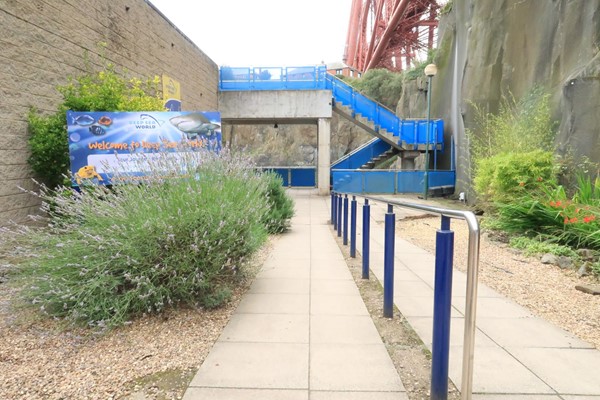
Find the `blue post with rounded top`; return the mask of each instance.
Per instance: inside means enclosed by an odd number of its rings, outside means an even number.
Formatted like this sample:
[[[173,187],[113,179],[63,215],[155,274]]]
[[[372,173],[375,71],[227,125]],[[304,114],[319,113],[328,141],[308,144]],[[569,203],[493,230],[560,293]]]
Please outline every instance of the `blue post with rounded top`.
[[[336,215],[335,208],[336,200],[335,196],[335,192],[331,192],[331,223],[334,227],[335,230],[335,221]]]
[[[385,229],[384,252],[384,291],[383,314],[385,318],[393,318],[393,303],[394,281],[394,258],[395,236],[395,215],[393,212],[393,206],[388,203],[388,211],[385,215]]]
[[[343,244],[346,245],[348,244],[348,218],[349,206],[347,193],[345,196],[344,194],[343,207],[344,207],[343,212]]]
[[[363,206],[362,244],[362,279],[369,279],[370,238],[370,206],[367,198]]]
[[[332,211],[332,222],[334,230],[338,229],[337,228],[337,193],[334,193],[334,195],[332,198],[332,207],[331,205]]]
[[[450,218],[442,216],[441,229],[436,232],[436,249],[434,299],[432,348],[432,372],[430,396],[430,400],[447,400],[448,394],[448,381],[450,337],[452,279],[454,232],[450,230]]]
[[[343,200],[341,195],[342,194],[338,195],[337,209],[338,213],[337,214],[337,236],[341,238],[342,230],[342,205]]]
[[[355,258],[356,256],[356,232],[357,210],[357,205],[356,196],[352,196],[351,206],[350,229],[350,257]]]

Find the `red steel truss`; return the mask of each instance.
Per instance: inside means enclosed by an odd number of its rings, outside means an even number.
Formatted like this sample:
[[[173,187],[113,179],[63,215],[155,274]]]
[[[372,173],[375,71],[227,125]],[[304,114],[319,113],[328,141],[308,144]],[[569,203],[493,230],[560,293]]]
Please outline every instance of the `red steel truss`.
[[[394,71],[399,71],[410,68],[413,60],[419,52],[425,52],[434,46],[434,37],[438,23],[437,14],[440,7],[437,0],[353,0],[343,61],[349,66],[363,72],[373,68],[384,68]]]

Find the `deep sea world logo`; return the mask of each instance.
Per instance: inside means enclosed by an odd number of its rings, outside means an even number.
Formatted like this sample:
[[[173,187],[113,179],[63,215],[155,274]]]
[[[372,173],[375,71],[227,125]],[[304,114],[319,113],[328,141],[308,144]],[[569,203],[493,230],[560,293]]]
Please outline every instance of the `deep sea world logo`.
[[[138,120],[129,121],[129,125],[134,125],[138,129],[156,129],[162,126],[162,124],[165,122],[157,119],[151,115],[147,114],[141,114]]]

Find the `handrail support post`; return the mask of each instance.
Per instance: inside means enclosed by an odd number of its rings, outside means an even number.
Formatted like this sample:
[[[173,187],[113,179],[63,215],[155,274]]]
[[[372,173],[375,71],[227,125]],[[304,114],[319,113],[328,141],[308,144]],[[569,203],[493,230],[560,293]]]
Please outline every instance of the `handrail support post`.
[[[383,314],[385,318],[393,318],[393,304],[394,282],[394,259],[395,237],[395,215],[393,212],[393,206],[388,203],[388,211],[385,215],[385,229],[384,252],[384,293]]]

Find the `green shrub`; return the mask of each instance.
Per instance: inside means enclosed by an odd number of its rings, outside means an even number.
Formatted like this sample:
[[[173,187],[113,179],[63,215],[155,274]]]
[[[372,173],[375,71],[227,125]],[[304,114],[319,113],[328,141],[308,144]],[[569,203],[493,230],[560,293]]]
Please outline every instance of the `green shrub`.
[[[148,159],[150,173],[143,184],[119,184],[110,188],[83,185],[82,192],[68,196],[45,190],[41,195],[49,217],[47,229],[31,230],[24,253],[28,255],[23,268],[23,276],[28,284],[23,292],[25,298],[49,315],[95,326],[116,326],[139,314],[159,312],[178,303],[214,307],[229,299],[231,287],[240,276],[245,261],[264,241],[267,235],[263,221],[268,208],[263,195],[267,190],[266,181],[255,173],[251,163],[225,153],[219,156],[204,151],[186,152],[184,159],[175,160],[161,153],[159,157]]]
[[[386,69],[371,69],[364,74],[361,78],[352,80],[350,84],[360,92],[370,98],[384,105],[391,110],[395,110],[402,92],[403,75],[401,74],[392,72]]]
[[[281,233],[287,230],[290,225],[290,221],[294,214],[294,204],[292,199],[288,196],[283,187],[283,179],[277,174],[272,172],[268,172],[263,174],[267,187],[265,195],[269,206],[269,210],[263,220],[267,230],[270,233]]]
[[[555,183],[554,155],[551,151],[535,150],[527,153],[502,153],[494,155],[486,159],[479,160],[477,172],[474,181],[474,186],[482,201],[497,202],[503,202],[508,201],[542,186]]]
[[[67,85],[57,87],[58,91],[62,94],[63,100],[56,113],[41,117],[33,107],[28,114],[29,142],[31,153],[28,162],[36,174],[48,187],[53,188],[64,182],[64,177],[67,173],[70,165],[66,124],[66,111],[155,111],[164,110],[163,102],[158,87],[160,81],[158,77],[143,81],[137,78],[128,79],[121,76],[112,64],[107,64],[104,69],[96,73],[84,74],[70,80]]]
[[[510,197],[522,191],[533,189],[541,184],[537,181],[541,178],[542,185],[548,182],[556,182],[553,153],[556,124],[551,118],[549,96],[541,87],[535,87],[518,101],[511,97],[503,97],[498,114],[491,113],[474,104],[476,130],[468,130],[471,154],[475,170],[474,188],[480,200],[487,202],[507,201]]]
[[[33,107],[28,114],[29,146],[31,154],[28,160],[29,164],[34,172],[44,183],[50,187],[55,187],[64,182],[64,177],[67,173],[70,165],[66,123],[66,111],[60,111],[54,114],[47,116],[40,116]]]
[[[559,256],[566,256],[574,258],[578,258],[577,253],[570,247],[550,242],[544,237],[531,238],[522,236],[518,236],[510,239],[509,245],[514,248],[524,250],[524,254],[530,256],[549,253]]]
[[[540,87],[534,87],[518,101],[512,96],[503,96],[498,113],[492,113],[473,103],[475,124],[476,128],[467,132],[469,137],[471,156],[477,166],[479,162],[495,155],[505,153],[526,153],[536,150],[554,151],[554,140],[556,133],[556,124],[551,117],[550,100],[549,95]]]

